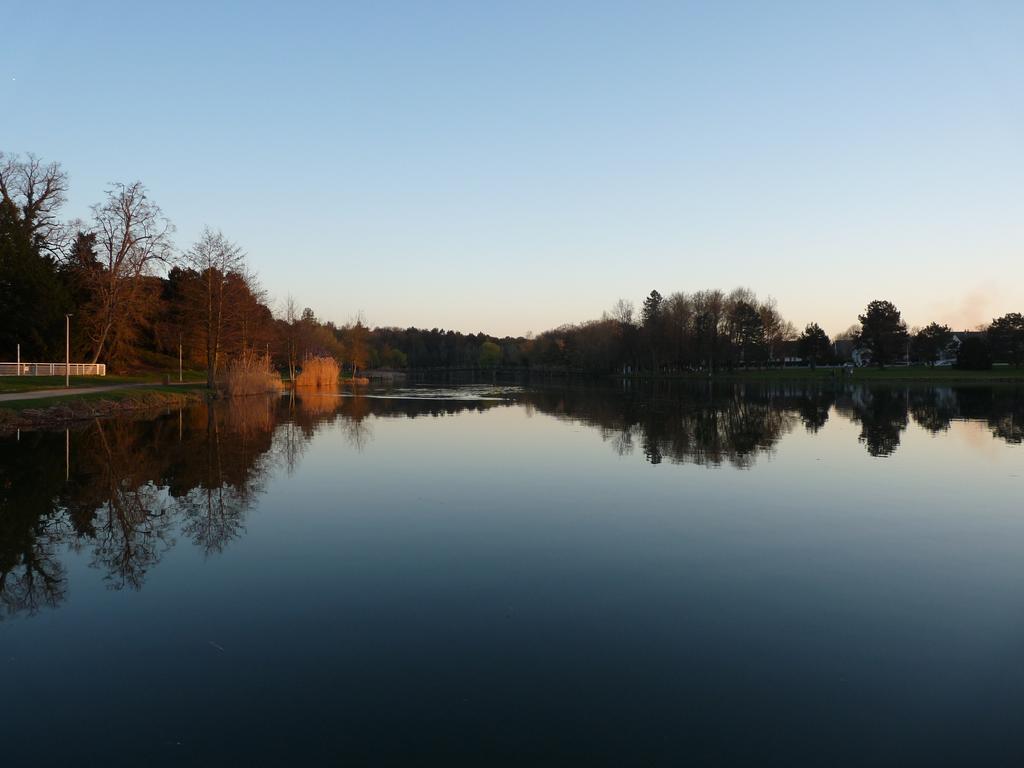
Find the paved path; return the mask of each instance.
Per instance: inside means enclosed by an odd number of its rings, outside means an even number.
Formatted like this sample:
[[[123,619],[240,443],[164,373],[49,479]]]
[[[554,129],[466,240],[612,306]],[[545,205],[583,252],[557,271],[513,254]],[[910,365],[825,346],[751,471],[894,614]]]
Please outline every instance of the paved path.
[[[90,387],[46,389],[0,394],[0,402],[42,399],[60,396],[94,394],[107,391],[141,387],[149,387],[160,384],[160,382],[150,382],[146,383],[117,384]]]

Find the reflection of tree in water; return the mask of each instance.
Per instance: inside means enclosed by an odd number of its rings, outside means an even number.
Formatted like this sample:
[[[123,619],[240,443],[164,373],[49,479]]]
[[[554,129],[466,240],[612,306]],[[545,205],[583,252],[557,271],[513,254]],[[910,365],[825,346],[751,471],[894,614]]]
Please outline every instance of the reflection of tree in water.
[[[1019,444],[1024,443],[1024,408],[1018,400],[1014,409],[1001,412],[999,416],[988,421],[994,435],[1012,444]]]
[[[154,418],[99,420],[76,428],[69,438],[69,466],[65,464],[65,432],[29,432],[20,440],[0,438],[0,612],[33,614],[42,607],[59,605],[68,593],[67,576],[60,555],[65,548],[88,553],[111,589],[141,588],[149,571],[181,537],[208,554],[218,553],[244,533],[246,516],[264,487],[267,476],[278,465],[292,470],[321,422],[340,420],[354,445],[361,449],[370,438],[370,414],[393,416],[451,412],[459,408],[432,405],[399,407],[363,398],[344,399],[328,396],[296,399],[251,397],[197,407]]]
[[[666,444],[668,454],[677,462],[713,466],[727,462],[737,467],[746,468],[751,467],[758,455],[772,451],[779,440],[794,427],[796,420],[791,410],[785,410],[778,393],[770,391],[746,392],[737,386],[715,394],[702,406],[685,405],[673,424],[670,442]]]
[[[0,620],[3,616],[23,612],[32,615],[44,607],[54,607],[64,600],[67,586],[65,569],[55,551],[65,536],[60,520],[52,517],[38,518],[37,523],[23,531],[29,534],[28,540],[5,542],[5,554],[16,552],[21,555],[17,559],[0,561]]]
[[[372,438],[374,419],[435,418],[508,406],[510,401],[405,398],[393,399],[301,394],[282,398],[246,398],[194,408],[157,418],[96,421],[71,432],[70,466],[65,468],[65,433],[27,432],[19,440],[0,438],[0,615],[27,614],[61,603],[69,589],[60,554],[67,547],[86,552],[112,588],[141,587],[148,572],[179,538],[209,554],[218,553],[244,533],[246,518],[276,466],[292,472],[321,424],[336,424],[356,450],[363,450]],[[661,383],[649,389],[631,387],[622,392],[587,386],[522,392],[515,401],[529,409],[595,427],[618,455],[641,449],[649,462],[748,467],[800,424],[813,433],[827,422],[831,409],[861,425],[860,439],[873,457],[893,454],[911,415],[925,430],[942,431],[956,418],[987,422],[994,436],[1011,443],[1024,443],[1024,389],[1008,387],[877,388],[842,386],[691,384],[684,386]]]
[[[959,412],[958,399],[952,387],[920,387],[908,390],[908,396],[910,413],[916,423],[930,432],[935,433],[948,430],[952,420],[958,417]]]
[[[65,466],[65,432],[29,432],[20,441],[0,439],[0,604],[6,613],[34,613],[39,607],[59,605],[67,592],[66,577],[58,552],[63,548],[87,552],[111,589],[141,588],[148,572],[175,543],[179,531],[206,553],[218,552],[244,531],[244,521],[272,464],[270,452],[277,404],[259,397],[208,407],[204,406],[152,419],[97,420],[70,433],[69,466]]]
[[[300,410],[300,400],[293,389],[282,400],[278,410],[281,422],[274,432],[272,450],[278,463],[282,465],[289,475],[293,474],[311,439],[315,422],[300,417],[300,412],[304,417],[308,412],[308,407],[304,404]]]
[[[293,474],[306,450],[309,443],[309,437],[303,433],[303,429],[292,421],[287,421],[275,430],[274,439],[274,452],[279,462],[289,475]]]
[[[236,488],[228,486],[194,488],[190,493],[178,500],[178,507],[183,516],[183,532],[198,547],[208,554],[222,552],[229,542],[239,537],[244,529],[244,515],[247,509],[248,497]]]
[[[338,423],[351,444],[360,451],[372,440],[372,429],[368,422],[363,423],[371,412],[370,400],[364,397],[344,397],[339,393],[329,393],[299,390],[290,392],[284,399],[281,411],[282,423],[275,433],[275,452],[288,473],[292,473],[320,425]]]
[[[821,387],[808,386],[805,390],[794,395],[796,402],[797,410],[807,432],[814,434],[824,427],[828,420],[830,412],[836,400],[836,394],[834,390]]]
[[[871,456],[884,457],[896,452],[911,415],[920,426],[933,432],[947,429],[953,419],[986,420],[995,436],[1012,443],[1024,443],[1024,390],[1018,387],[902,387],[830,385],[826,383],[758,384],[719,384],[665,381],[646,386],[632,386],[617,394],[605,388],[583,386],[526,392],[523,397],[533,408],[557,417],[597,426],[603,439],[620,455],[630,454],[638,444],[650,463],[672,462],[714,466],[727,462],[738,467],[750,467],[759,455],[771,452],[780,439],[798,423],[814,434],[826,424],[832,410],[861,426],[860,439]]]
[[[65,432],[29,432],[20,440],[0,439],[0,605],[5,613],[33,613],[41,607],[58,605],[67,593],[67,578],[59,554],[63,547],[91,553],[91,564],[102,571],[111,589],[141,588],[149,571],[181,536],[209,555],[218,553],[244,533],[246,516],[259,496],[271,471],[278,466],[293,471],[320,424],[338,422],[351,444],[361,451],[372,438],[372,418],[438,417],[464,410],[484,410],[501,403],[473,401],[386,400],[310,393],[288,398],[241,398],[180,411],[156,418],[97,420],[71,433],[70,467],[65,467]]]
[[[986,392],[988,397],[978,396],[974,398],[970,412],[964,413],[965,417],[983,419],[987,422],[994,436],[1013,444],[1024,444],[1024,388],[994,388]]]
[[[624,396],[610,395],[606,390],[584,387],[527,393],[524,397],[537,409],[555,416],[598,426],[603,437],[619,455],[630,453],[638,441],[649,463],[658,464],[664,461],[712,466],[727,462],[738,467],[750,467],[758,454],[771,451],[782,435],[791,430],[796,422],[793,404],[796,394],[785,387],[755,387],[740,385],[689,384],[684,386],[662,383],[648,391],[628,393]]]
[[[173,544],[173,521],[168,498],[153,482],[152,453],[137,454],[136,440],[126,439],[124,426],[97,420],[91,433],[96,443],[86,455],[93,459],[93,470],[96,483],[106,500],[96,504],[88,524],[94,565],[105,571],[108,584],[113,590],[129,586],[135,589],[140,588],[147,572]]]
[[[301,390],[297,393],[293,390],[285,400],[288,419],[300,428],[307,440],[314,435],[319,424],[334,421],[337,417],[343,399],[339,393],[327,393],[314,390]]]
[[[859,422],[861,426],[860,441],[864,443],[869,454],[876,457],[888,456],[894,453],[900,444],[901,434],[908,426],[908,402],[906,389],[856,387],[848,390],[837,401],[837,410],[855,422]]]
[[[39,456],[40,434],[27,433],[19,444],[12,441],[0,442],[0,618],[18,613],[33,614],[45,607],[53,607],[62,602],[67,590],[67,575],[57,553],[68,536],[70,528],[67,517],[54,507],[51,495],[38,492],[62,483],[64,479],[63,453]]]
[[[196,462],[201,475],[194,479],[195,485],[176,501],[183,518],[182,532],[207,554],[221,552],[229,542],[239,537],[244,530],[245,515],[262,489],[269,469],[267,458],[273,441],[274,413],[272,405],[266,398],[242,398],[229,401],[227,407],[222,409],[207,408],[205,439],[202,443],[201,460]]]
[[[289,421],[299,428],[302,434],[312,438],[319,424],[328,423],[337,425],[349,444],[358,451],[364,450],[373,439],[373,419],[432,417],[438,418],[466,411],[481,412],[496,407],[509,406],[511,401],[487,400],[434,399],[420,396],[396,397],[369,397],[359,393],[342,396],[336,394],[308,393],[301,391],[292,398],[284,398],[289,404]],[[292,430],[286,430],[286,434],[281,436],[282,445],[287,447],[286,454],[294,455],[301,447]]]
[[[367,417],[371,414],[373,401],[369,398],[356,396],[343,399],[341,411],[342,416],[341,425],[342,431],[350,445],[358,451],[364,450],[373,438],[373,433],[371,423]]]
[[[635,448],[635,438],[638,431],[640,431],[638,425],[629,425],[617,429],[597,424],[602,440],[610,443],[612,448],[618,456],[631,455]]]
[[[933,433],[946,430],[954,420],[971,420],[986,422],[994,436],[1012,444],[1024,444],[1024,388],[1013,386],[947,386],[914,388],[909,390],[910,411],[916,423]]]
[[[901,388],[854,388],[841,402],[840,410],[863,425],[861,438],[873,456],[891,455],[899,445],[900,435],[906,428],[909,414],[919,426],[933,433],[947,430],[954,420],[972,420],[986,422],[995,437],[1012,444],[1024,443],[1024,388],[1008,386],[916,386]]]

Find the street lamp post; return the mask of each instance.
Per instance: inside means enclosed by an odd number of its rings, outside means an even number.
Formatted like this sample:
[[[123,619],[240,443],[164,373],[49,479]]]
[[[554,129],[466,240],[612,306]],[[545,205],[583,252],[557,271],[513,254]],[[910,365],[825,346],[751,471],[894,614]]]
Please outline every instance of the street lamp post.
[[[70,320],[71,314],[65,314],[66,322],[66,363],[65,368],[66,388],[70,388]]]

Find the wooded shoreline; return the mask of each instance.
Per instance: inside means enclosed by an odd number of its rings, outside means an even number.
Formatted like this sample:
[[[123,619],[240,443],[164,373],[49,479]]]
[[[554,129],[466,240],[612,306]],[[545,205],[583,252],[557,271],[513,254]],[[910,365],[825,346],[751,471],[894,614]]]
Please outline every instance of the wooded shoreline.
[[[568,381],[572,380],[648,382],[673,382],[762,383],[783,382],[849,385],[893,384],[931,386],[957,385],[1024,386],[1024,370],[1006,367],[982,371],[964,371],[953,368],[905,367],[844,369],[840,368],[791,368],[721,371],[709,376],[707,372],[654,373],[646,372],[598,376],[584,371],[548,371],[541,375],[526,369],[507,369],[493,372],[501,379],[515,378],[527,383],[550,384],[553,379]],[[0,402],[0,435],[23,429],[63,428],[75,423],[98,418],[108,418],[129,414],[158,416],[168,408],[185,407],[224,397],[222,393],[205,389],[200,381],[180,385],[145,385],[126,383],[124,387],[100,393],[82,394],[55,388],[51,397]],[[457,386],[464,382],[441,376],[435,369],[428,378],[447,386]],[[338,381],[339,392],[345,382]],[[477,368],[479,374],[491,373]]]
[[[112,374],[196,367],[205,371],[210,389],[228,379],[251,391],[277,376],[294,380],[310,360],[333,360],[343,373],[356,377],[369,368],[413,371],[425,367],[560,369],[603,375],[637,371],[646,376],[707,370],[730,376],[738,369],[798,364],[819,365],[842,363],[887,365],[955,363],[962,370],[983,370],[1001,362],[1024,368],[1024,314],[1012,311],[972,329],[953,329],[938,318],[920,327],[910,327],[893,301],[874,299],[848,328],[827,332],[814,321],[800,329],[785,317],[772,296],[759,296],[749,287],[650,291],[638,308],[622,297],[600,317],[513,337],[433,328],[370,326],[358,311],[343,325],[322,317],[290,296],[272,296],[259,280],[243,248],[216,229],[205,228],[190,246],[173,242],[174,227],[140,181],[116,183],[103,190],[88,219],[64,221],[61,214],[71,183],[60,163],[0,152],[0,361],[90,361],[105,364]]]

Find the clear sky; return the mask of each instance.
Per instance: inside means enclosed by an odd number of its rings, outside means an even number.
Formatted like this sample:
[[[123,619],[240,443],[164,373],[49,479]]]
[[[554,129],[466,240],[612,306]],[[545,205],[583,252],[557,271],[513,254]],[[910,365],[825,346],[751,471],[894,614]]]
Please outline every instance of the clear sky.
[[[598,316],[621,296],[639,302],[646,293],[743,285],[776,297],[783,313],[798,325],[817,320],[831,333],[849,326],[871,298],[892,299],[912,325],[937,320],[968,327],[1024,305],[1024,2],[924,2],[486,2],[2,2],[0,149],[62,161],[72,180],[67,216],[85,216],[108,182],[141,179],[176,225],[178,246],[186,247],[207,223],[242,244],[273,298],[288,296],[339,324],[362,310],[370,323],[517,334]]]

